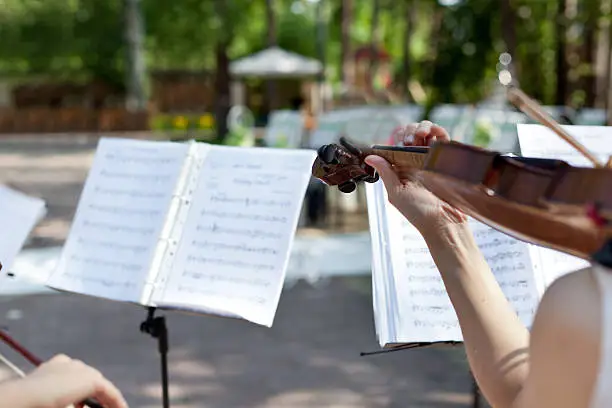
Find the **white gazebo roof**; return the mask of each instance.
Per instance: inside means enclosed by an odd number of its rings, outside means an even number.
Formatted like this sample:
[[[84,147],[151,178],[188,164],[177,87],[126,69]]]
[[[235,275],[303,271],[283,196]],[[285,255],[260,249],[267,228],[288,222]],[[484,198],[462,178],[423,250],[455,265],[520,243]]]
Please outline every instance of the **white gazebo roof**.
[[[230,65],[230,74],[237,77],[301,77],[317,75],[321,72],[322,68],[320,61],[287,51],[275,46],[234,61]]]

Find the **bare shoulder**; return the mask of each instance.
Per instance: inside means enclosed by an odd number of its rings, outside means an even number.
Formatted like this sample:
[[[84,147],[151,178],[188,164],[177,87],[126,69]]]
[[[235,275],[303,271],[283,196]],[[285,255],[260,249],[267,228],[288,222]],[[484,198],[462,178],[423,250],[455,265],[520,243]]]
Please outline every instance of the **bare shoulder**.
[[[557,328],[566,330],[579,329],[580,334],[585,329],[599,328],[600,310],[600,294],[596,279],[590,268],[586,268],[560,277],[548,287],[541,300],[536,318],[547,323],[546,326],[556,327],[557,323],[561,325]]]
[[[589,268],[566,275],[556,280],[546,291],[540,303],[531,331],[530,354],[530,369],[529,378],[522,392],[520,407],[544,406],[567,407],[587,407],[589,402],[597,375],[600,343],[600,297],[597,282]]]

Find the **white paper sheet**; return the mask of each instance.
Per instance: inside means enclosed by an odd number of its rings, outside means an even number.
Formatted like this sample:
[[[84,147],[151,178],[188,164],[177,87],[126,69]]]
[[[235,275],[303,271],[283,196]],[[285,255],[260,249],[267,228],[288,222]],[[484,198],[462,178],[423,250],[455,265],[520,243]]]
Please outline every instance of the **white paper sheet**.
[[[65,244],[58,266],[47,282],[52,288],[117,300],[138,302],[149,272],[150,265],[162,230],[188,149],[187,144],[119,139],[101,139],[79,202],[71,230]]]
[[[29,196],[4,185],[0,185],[0,225],[2,229],[0,236],[0,261],[3,265],[2,272],[2,276],[5,276],[7,272],[11,271],[14,260],[21,250],[32,230],[45,214],[45,202],[41,199]]]
[[[161,306],[190,308],[204,311],[225,312],[268,327],[272,325],[280,295],[299,215],[316,152],[308,150],[261,148],[238,148],[219,146],[201,147],[210,150],[204,159],[198,181],[194,191],[177,252],[167,281],[161,291],[153,296],[154,303]]]

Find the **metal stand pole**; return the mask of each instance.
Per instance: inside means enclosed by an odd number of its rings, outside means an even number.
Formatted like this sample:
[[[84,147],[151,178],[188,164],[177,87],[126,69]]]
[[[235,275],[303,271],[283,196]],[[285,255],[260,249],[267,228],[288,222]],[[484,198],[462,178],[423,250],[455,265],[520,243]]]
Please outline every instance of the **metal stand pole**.
[[[161,375],[163,404],[163,408],[170,408],[169,399],[168,372],[167,361],[167,355],[169,348],[167,329],[164,316],[153,317],[156,309],[155,307],[148,308],[148,312],[146,320],[141,323],[140,327],[140,331],[150,335],[158,340],[158,349],[160,354],[161,368]]]

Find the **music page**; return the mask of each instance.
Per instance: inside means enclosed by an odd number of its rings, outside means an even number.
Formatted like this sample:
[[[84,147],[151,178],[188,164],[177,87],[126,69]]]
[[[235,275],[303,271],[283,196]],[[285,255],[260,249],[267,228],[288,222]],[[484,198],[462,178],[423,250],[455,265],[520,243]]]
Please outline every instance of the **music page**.
[[[2,265],[2,276],[5,276],[11,269],[14,260],[21,250],[32,230],[45,214],[45,202],[41,199],[29,196],[4,185],[0,185],[0,225],[2,225],[3,232],[0,236],[0,262]]]
[[[387,213],[394,284],[397,298],[400,322],[397,331],[398,342],[409,342],[462,341],[462,336],[456,314],[440,275],[423,237],[394,207],[387,203]],[[535,281],[528,245],[523,242],[510,237],[471,218],[470,223],[475,239],[504,294],[526,326],[530,327],[539,299],[538,282]]]
[[[527,157],[558,159],[563,160],[574,166],[593,167],[592,163],[568,143],[551,130],[544,126],[533,124],[519,124],[517,130],[522,156]],[[566,274],[589,266],[589,262],[580,258],[558,251],[544,247],[532,246],[533,256],[539,258],[542,270],[541,271],[546,287],[558,278]],[[602,126],[586,126],[564,125],[563,128],[601,161],[605,163],[612,154],[612,127]]]
[[[152,303],[163,306],[192,309],[208,313],[229,315],[270,327],[273,321],[282,288],[291,248],[307,185],[311,176],[311,169],[316,153],[311,150],[233,147],[202,145],[201,150],[208,150],[203,160],[172,267],[162,289],[154,294]]]
[[[182,143],[143,141],[120,139],[101,139],[99,144],[78,205],[71,229],[56,269],[47,282],[48,286],[57,289],[116,300],[138,302],[149,272],[150,267],[188,151],[188,145]]]
[[[394,304],[393,299],[388,293],[388,265],[389,259],[387,252],[387,225],[385,212],[387,196],[382,183],[366,183],[366,194],[369,226],[372,252],[371,256],[372,280],[372,300],[376,333],[381,347],[392,342],[394,323],[389,321],[398,315],[392,312]]]
[[[527,327],[531,327],[540,298],[542,283],[534,272],[534,263],[529,250],[529,244],[509,236],[471,218],[470,225],[476,242],[495,277],[502,291],[511,304],[521,320]]]
[[[563,160],[575,166],[589,167],[593,167],[590,161],[587,159],[568,143],[551,130],[543,125],[531,124],[517,124],[517,132],[522,156],[528,157],[558,159]],[[605,163],[610,155],[612,155],[612,127],[602,126],[590,126],[562,125],[562,128],[565,130],[584,146],[601,161]]]
[[[387,202],[386,204],[387,222],[389,234],[389,245],[391,257],[392,285],[394,289],[398,313],[395,333],[397,342],[461,341],[461,334],[456,315],[436,266],[425,241],[417,229],[410,224],[399,212]]]

